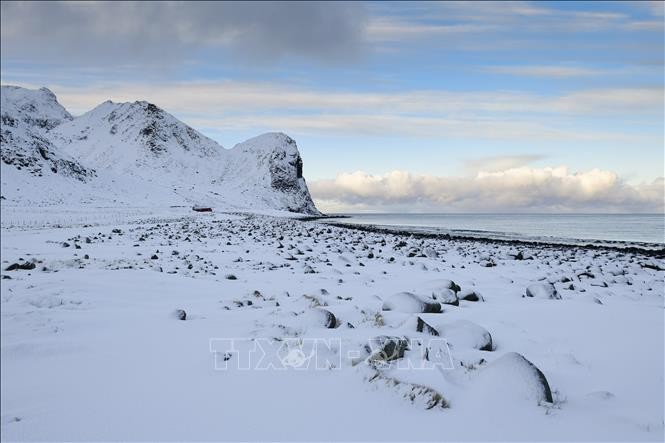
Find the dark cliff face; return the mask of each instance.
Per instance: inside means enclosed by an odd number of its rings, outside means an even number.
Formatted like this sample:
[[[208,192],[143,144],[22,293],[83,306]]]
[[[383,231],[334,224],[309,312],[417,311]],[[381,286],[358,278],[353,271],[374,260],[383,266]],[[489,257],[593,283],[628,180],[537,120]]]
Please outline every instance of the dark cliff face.
[[[288,197],[289,202],[287,207],[288,211],[317,215],[321,214],[316,208],[312,200],[303,175],[303,162],[299,152],[295,141],[291,138],[283,134],[278,134],[278,140],[282,139],[281,146],[277,145],[274,149],[269,158],[269,169],[272,188],[283,193]]]
[[[302,179],[302,160],[298,152],[295,157],[286,159],[287,153],[284,151],[275,151],[270,158],[270,164],[269,168],[271,176],[271,184],[273,188],[283,191],[297,189],[300,185],[300,179]]]
[[[295,157],[287,158],[287,153],[283,151],[277,151],[272,154],[269,167],[271,178],[271,188],[292,196],[291,202],[286,209],[292,212],[304,213],[315,215],[321,214],[314,205],[303,177],[303,162],[298,152]]]

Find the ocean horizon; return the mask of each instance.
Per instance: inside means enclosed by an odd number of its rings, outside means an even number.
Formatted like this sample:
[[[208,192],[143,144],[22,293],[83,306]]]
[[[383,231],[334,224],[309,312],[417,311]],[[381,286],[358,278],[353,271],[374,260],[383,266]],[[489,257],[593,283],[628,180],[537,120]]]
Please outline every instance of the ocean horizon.
[[[344,217],[337,220],[344,223],[428,229],[460,235],[483,236],[495,238],[538,240],[589,241],[601,241],[637,243],[665,244],[665,215],[653,213],[649,214],[640,213],[628,214],[556,214],[534,213],[392,213],[337,213],[329,215]]]

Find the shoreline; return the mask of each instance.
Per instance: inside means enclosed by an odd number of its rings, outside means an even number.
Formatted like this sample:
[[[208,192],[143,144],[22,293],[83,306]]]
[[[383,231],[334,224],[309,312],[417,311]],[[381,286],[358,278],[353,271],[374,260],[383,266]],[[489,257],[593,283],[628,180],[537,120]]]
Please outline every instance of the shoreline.
[[[636,242],[601,241],[606,244],[595,244],[579,239],[580,244],[562,242],[521,239],[504,239],[489,237],[454,234],[423,231],[420,227],[398,226],[393,227],[382,225],[336,222],[324,222],[326,225],[374,233],[399,235],[421,239],[452,240],[498,245],[535,247],[549,249],[579,249],[608,251],[640,255],[655,258],[665,258],[665,246],[650,248],[644,243],[644,247],[635,245]],[[314,217],[298,219],[302,221],[319,221],[330,217]],[[610,243],[617,243],[616,247]],[[618,246],[622,243],[626,246]],[[338,218],[347,218],[343,216]]]

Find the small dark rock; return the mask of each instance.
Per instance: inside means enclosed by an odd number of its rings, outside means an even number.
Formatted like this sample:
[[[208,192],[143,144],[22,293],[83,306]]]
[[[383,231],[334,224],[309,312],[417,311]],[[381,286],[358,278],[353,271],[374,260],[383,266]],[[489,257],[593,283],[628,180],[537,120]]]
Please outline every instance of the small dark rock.
[[[6,271],[21,270],[32,270],[36,268],[36,264],[32,262],[25,262],[20,264],[18,263],[14,263],[9,266],[5,269]]]

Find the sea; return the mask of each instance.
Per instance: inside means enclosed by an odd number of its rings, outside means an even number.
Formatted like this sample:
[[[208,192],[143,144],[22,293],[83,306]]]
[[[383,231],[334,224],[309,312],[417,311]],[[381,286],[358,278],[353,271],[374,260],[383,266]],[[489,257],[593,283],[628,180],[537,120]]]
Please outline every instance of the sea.
[[[451,235],[489,238],[581,243],[586,242],[618,242],[632,244],[649,244],[656,247],[665,246],[665,214],[501,214],[383,213],[348,213],[346,214],[334,214],[341,217],[333,219],[336,223],[367,224],[388,227],[398,227],[417,232],[421,231],[441,233],[447,233]]]

